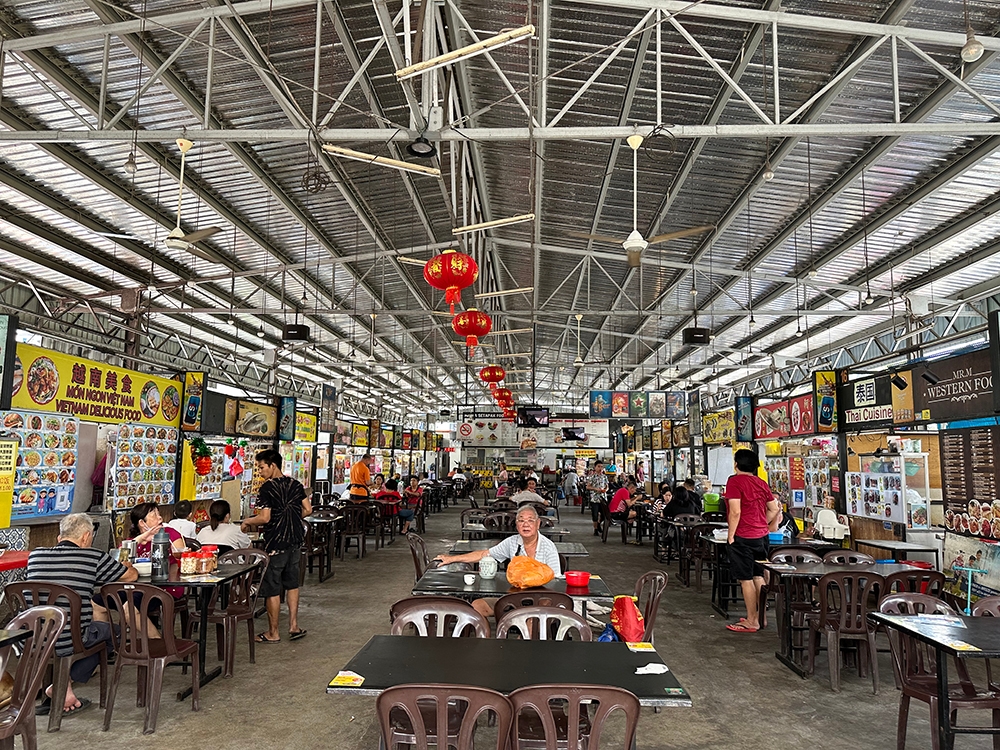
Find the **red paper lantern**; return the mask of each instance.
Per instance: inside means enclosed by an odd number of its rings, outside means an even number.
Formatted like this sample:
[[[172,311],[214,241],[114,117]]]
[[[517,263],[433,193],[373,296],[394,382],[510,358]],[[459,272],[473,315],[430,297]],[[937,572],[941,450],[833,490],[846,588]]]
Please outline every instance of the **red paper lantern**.
[[[492,392],[494,399],[499,406],[508,408],[514,405],[514,399],[513,393],[507,388],[498,388]]]
[[[200,476],[208,475],[212,469],[212,460],[211,456],[201,456],[194,459],[194,465],[195,473]]]
[[[481,380],[489,385],[490,390],[495,390],[500,382],[504,379],[506,373],[503,367],[498,365],[487,365],[478,372]]]
[[[445,300],[450,306],[450,311],[453,315],[455,311],[455,303],[461,301],[460,290],[470,286],[478,279],[479,270],[477,264],[471,256],[454,250],[446,250],[441,254],[433,257],[424,264],[424,278],[432,287],[446,292]]]
[[[479,342],[479,338],[488,334],[492,326],[491,318],[485,313],[474,308],[470,309],[460,313],[453,318],[452,327],[457,334],[466,338],[466,344],[470,350],[470,356],[474,355],[475,349]]]

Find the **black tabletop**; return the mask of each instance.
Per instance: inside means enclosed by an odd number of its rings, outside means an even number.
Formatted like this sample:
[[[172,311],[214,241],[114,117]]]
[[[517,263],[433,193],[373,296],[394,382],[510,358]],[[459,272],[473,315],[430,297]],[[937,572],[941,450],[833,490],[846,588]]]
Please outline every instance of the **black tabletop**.
[[[468,552],[492,548],[496,544],[489,540],[460,540],[453,543],[452,547],[447,554],[452,555],[463,554]],[[577,542],[553,542],[557,552],[566,556],[587,556],[590,554],[584,544]]]
[[[344,516],[340,515],[334,516],[316,516],[310,515],[302,519],[311,524],[330,524],[341,521],[343,520]]]
[[[518,688],[538,684],[553,683],[609,685],[627,689],[638,697],[643,706],[692,706],[691,698],[670,671],[661,674],[635,675],[636,667],[663,661],[655,652],[634,653],[623,643],[511,640],[468,638],[440,638],[375,635],[343,669],[365,677],[361,687],[328,686],[327,692],[333,694],[377,695],[387,688],[398,684],[431,683],[463,684],[483,687],[507,694]]]
[[[178,566],[174,565],[170,566],[169,580],[164,583],[153,583],[148,576],[141,576],[137,579],[138,583],[160,586],[172,586],[190,588],[200,588],[215,587],[232,580],[255,566],[251,564],[225,564],[218,566],[217,570],[210,574],[192,575],[180,575]]]
[[[414,586],[412,595],[429,595],[450,594],[477,598],[488,597],[496,597],[522,590],[512,588],[508,582],[504,571],[498,571],[494,579],[484,579],[477,575],[471,585],[464,584],[464,572],[436,568],[427,570]],[[587,587],[568,587],[564,578],[555,578],[540,589],[555,592],[566,593],[575,598],[590,599],[612,599],[613,595],[604,580],[592,575]]]
[[[953,617],[936,615],[921,616],[905,615],[887,615],[879,613],[870,613],[869,618],[876,622],[904,631],[921,641],[940,649],[951,655],[972,658],[1000,658],[1000,619],[991,617],[958,617],[962,625],[957,624]]]
[[[874,540],[858,539],[853,542],[858,545],[865,545],[877,548],[898,551],[931,552],[937,552],[937,547],[933,545],[921,544],[896,540]]]
[[[28,629],[9,630],[0,630],[0,648],[23,641],[33,634],[33,631]]]
[[[854,572],[870,572],[884,577],[897,572],[911,572],[915,569],[910,566],[900,564],[848,565],[837,565],[821,563],[774,563],[768,562],[762,564],[764,568],[777,573],[784,577],[801,577],[818,579],[828,573],[845,571]]]
[[[680,528],[690,528],[697,525],[706,524],[719,528],[724,528],[728,525],[726,522],[706,521],[702,520],[694,521],[679,521],[674,518],[666,519],[667,524]]]

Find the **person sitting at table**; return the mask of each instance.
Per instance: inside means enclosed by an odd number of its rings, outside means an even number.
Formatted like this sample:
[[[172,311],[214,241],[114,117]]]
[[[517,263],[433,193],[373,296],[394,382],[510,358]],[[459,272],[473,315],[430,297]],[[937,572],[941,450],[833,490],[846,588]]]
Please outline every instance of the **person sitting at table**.
[[[421,472],[420,479],[418,483],[421,486],[428,486],[434,484],[434,481],[429,478],[428,472]]]
[[[26,577],[28,581],[47,581],[69,587],[81,597],[81,612],[79,622],[85,648],[104,641],[109,652],[113,646],[112,633],[107,610],[94,600],[94,594],[103,584],[115,582],[133,582],[139,577],[136,570],[129,562],[123,563],[103,551],[93,548],[94,524],[85,513],[74,513],[60,519],[56,546],[49,548],[40,547],[32,550],[28,558]],[[86,683],[98,666],[101,654],[95,654],[73,663],[70,669],[70,680],[62,709],[65,716],[80,712],[92,704],[89,699],[76,697],[72,683]],[[56,643],[56,656],[68,656],[73,653],[72,632],[64,628]],[[46,688],[46,700],[36,714],[47,715],[53,687]]]
[[[528,556],[550,567],[557,577],[562,574],[557,550],[553,542],[539,533],[540,519],[537,511],[532,504],[520,506],[516,515],[517,534],[506,538],[493,547],[457,555],[438,555],[435,559],[445,564],[466,562],[476,563],[488,556],[500,563],[517,556]],[[472,602],[474,608],[486,617],[492,616],[496,599],[478,599]]]
[[[526,503],[533,503],[542,508],[547,516],[554,516],[556,512],[550,505],[548,499],[539,494],[536,480],[528,478],[519,483],[519,491],[512,496],[511,500],[519,505]]]
[[[415,521],[416,513],[419,508],[422,497],[423,490],[419,485],[418,480],[416,476],[411,476],[409,480],[409,485],[404,489],[402,494],[406,507],[401,506],[399,510],[399,515],[404,521],[404,526],[401,532],[404,535],[409,532],[411,522]]]
[[[176,530],[185,538],[195,538],[197,533],[197,527],[195,523],[188,519],[192,511],[192,506],[190,502],[185,500],[181,500],[174,505],[172,518],[166,525]]]
[[[658,488],[658,493],[652,504],[651,510],[656,515],[663,515],[663,511],[672,500],[672,491],[668,482],[664,481],[659,483]]]
[[[636,512],[632,507],[636,501],[637,488],[634,480],[628,479],[624,486],[618,489],[614,494],[609,504],[609,509],[612,519],[622,521],[628,521],[636,518]]]
[[[203,528],[197,535],[197,541],[203,545],[215,545],[219,547],[219,552],[223,553],[235,549],[245,549],[251,547],[251,541],[248,535],[243,533],[239,525],[231,523],[231,505],[225,500],[216,500],[210,505],[209,510],[210,525]]]
[[[150,555],[153,537],[162,528],[169,536],[172,549],[176,552],[182,552],[186,546],[182,535],[177,530],[170,526],[164,525],[157,503],[140,503],[130,510],[130,537],[136,541],[136,558],[148,558]]]
[[[664,509],[663,514],[664,518],[673,518],[679,515],[686,514],[699,514],[700,510],[697,502],[694,496],[682,485],[678,485],[671,493],[671,497]]]
[[[382,473],[378,473],[373,476],[371,490],[374,497],[384,490],[385,478]]]

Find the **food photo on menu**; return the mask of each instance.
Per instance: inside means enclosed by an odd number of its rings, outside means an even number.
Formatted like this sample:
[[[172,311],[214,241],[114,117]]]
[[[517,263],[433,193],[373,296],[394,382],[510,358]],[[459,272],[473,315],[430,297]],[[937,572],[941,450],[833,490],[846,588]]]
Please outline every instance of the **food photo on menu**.
[[[106,504],[109,509],[125,509],[144,502],[153,502],[159,504],[173,504],[179,432],[175,427],[157,427],[141,424],[126,424],[120,426],[116,434],[109,435],[108,446],[108,471],[106,497]]]

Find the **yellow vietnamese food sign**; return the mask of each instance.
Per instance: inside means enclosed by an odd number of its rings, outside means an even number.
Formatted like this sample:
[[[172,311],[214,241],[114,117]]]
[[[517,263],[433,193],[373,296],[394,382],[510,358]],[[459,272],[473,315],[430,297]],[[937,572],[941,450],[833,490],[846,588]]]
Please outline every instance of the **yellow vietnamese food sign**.
[[[19,343],[13,373],[13,395],[11,408],[73,415],[84,421],[117,423],[130,422],[178,427],[180,421],[181,383],[176,381]]]

